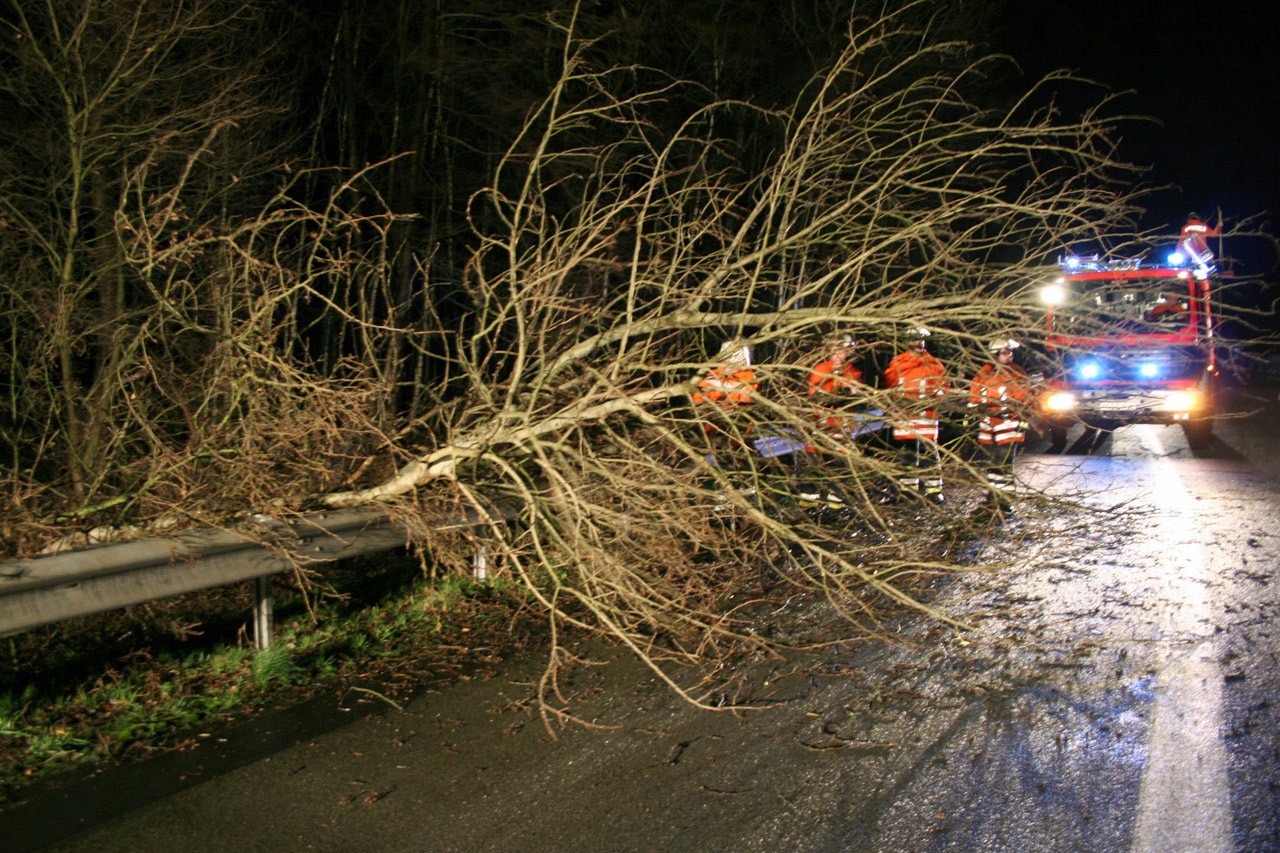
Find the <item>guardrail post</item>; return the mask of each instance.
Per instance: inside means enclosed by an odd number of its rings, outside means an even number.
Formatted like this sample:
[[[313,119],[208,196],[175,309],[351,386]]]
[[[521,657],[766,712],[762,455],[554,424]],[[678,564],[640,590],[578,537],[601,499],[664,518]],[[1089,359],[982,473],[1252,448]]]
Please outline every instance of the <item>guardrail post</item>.
[[[274,628],[273,621],[273,601],[270,576],[263,576],[254,579],[255,601],[253,611],[253,630],[255,647],[260,650],[265,650],[271,646]]]
[[[489,556],[487,547],[481,544],[478,548],[472,559],[473,569],[473,579],[477,582],[483,583],[488,581],[489,577]]]

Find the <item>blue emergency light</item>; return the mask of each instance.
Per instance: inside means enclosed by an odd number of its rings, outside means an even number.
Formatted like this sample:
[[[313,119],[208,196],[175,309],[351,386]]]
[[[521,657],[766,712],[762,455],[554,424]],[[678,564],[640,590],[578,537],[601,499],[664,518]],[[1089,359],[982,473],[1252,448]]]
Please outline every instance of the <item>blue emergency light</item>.
[[[1080,377],[1087,380],[1097,379],[1101,375],[1102,369],[1100,364],[1095,361],[1087,361],[1082,363],[1078,366],[1077,371]]]

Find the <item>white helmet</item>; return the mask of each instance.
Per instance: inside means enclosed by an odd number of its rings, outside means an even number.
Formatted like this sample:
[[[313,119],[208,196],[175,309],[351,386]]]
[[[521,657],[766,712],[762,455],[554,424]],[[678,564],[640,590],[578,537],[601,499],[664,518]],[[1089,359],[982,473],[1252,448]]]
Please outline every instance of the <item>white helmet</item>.
[[[739,340],[732,340],[723,342],[720,348],[720,354],[724,362],[728,364],[741,364],[745,366],[751,366],[752,356],[750,345],[745,345]]]
[[[996,338],[990,342],[988,348],[992,353],[996,353],[1007,350],[1011,352],[1020,346],[1019,342],[1010,338]]]

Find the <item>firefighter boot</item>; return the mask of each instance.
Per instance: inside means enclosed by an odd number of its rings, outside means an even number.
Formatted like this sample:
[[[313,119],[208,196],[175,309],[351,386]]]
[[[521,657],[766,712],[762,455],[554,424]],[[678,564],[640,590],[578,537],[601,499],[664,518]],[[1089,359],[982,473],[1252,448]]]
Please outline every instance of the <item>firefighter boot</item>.
[[[941,505],[945,503],[946,499],[942,489],[942,480],[940,479],[926,479],[922,481],[922,490],[925,500],[936,505]]]

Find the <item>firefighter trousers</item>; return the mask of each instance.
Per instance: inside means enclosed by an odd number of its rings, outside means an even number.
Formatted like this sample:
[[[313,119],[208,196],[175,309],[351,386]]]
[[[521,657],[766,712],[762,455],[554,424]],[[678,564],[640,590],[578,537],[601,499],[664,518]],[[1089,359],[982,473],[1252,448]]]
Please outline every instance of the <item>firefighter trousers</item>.
[[[936,442],[917,439],[895,439],[898,446],[898,462],[900,469],[897,479],[899,490],[906,492],[921,491],[926,495],[936,495],[941,493],[943,484],[940,452]]]
[[[1012,491],[1014,484],[1014,462],[1021,442],[1014,441],[1003,444],[987,443],[977,443],[976,460],[984,470],[987,484],[994,492],[1006,493]]]

